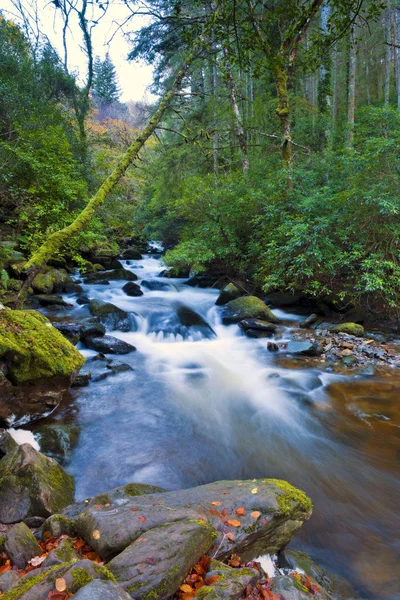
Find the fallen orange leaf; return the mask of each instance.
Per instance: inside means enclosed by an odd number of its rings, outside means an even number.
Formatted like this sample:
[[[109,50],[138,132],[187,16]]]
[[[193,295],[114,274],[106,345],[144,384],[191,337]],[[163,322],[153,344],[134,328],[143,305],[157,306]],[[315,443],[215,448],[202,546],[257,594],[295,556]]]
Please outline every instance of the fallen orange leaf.
[[[257,494],[258,492],[258,488],[256,487],[257,488],[253,488],[251,491],[252,494]]]
[[[247,510],[243,507],[241,507],[236,510],[236,514],[237,514],[241,516],[245,515],[246,511]]]
[[[66,582],[64,578],[57,578],[55,582],[55,587],[58,592],[62,592],[66,590],[67,588]]]
[[[254,511],[251,513],[251,517],[254,519],[258,519],[261,515],[262,514],[258,511]]]
[[[192,593],[193,590],[191,586],[187,584],[182,584],[179,589],[184,592],[188,593]]]
[[[232,520],[228,520],[227,523],[231,526],[235,527],[239,527],[241,524],[239,520],[231,519]]]
[[[222,503],[218,501],[214,501],[210,503],[213,505],[218,506],[222,505],[220,504]]]
[[[98,530],[94,530],[92,535],[95,540],[99,540],[100,538],[100,531]]]

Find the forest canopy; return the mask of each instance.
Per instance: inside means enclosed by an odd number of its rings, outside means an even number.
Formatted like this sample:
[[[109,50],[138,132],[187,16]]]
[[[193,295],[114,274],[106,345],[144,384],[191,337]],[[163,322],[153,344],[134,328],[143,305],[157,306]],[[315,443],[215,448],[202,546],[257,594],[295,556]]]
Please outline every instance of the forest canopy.
[[[269,2],[216,0],[212,2],[151,0],[145,4],[124,0],[133,17],[124,26],[131,41],[130,60],[143,59],[154,67],[153,91],[161,97],[169,93],[177,72],[185,66],[179,83],[140,152],[82,231],[57,251],[82,263],[84,251],[111,246],[125,236],[160,239],[170,248],[164,259],[175,269],[198,271],[213,269],[251,281],[261,291],[299,291],[313,297],[331,297],[337,302],[358,302],[395,309],[399,305],[400,267],[399,258],[400,108],[400,4],[349,0]],[[147,118],[157,107],[120,102],[118,74],[108,54],[103,61],[97,57],[90,36],[94,23],[85,12],[88,2],[78,0],[63,3],[81,16],[81,30],[88,60],[88,72],[84,85],[44,36],[36,41],[5,13],[0,17],[0,185],[3,287],[7,287],[7,252],[19,250],[28,259],[52,233],[71,224],[145,126]],[[147,11],[148,23],[135,32],[133,15]],[[65,21],[68,14],[56,5]]]

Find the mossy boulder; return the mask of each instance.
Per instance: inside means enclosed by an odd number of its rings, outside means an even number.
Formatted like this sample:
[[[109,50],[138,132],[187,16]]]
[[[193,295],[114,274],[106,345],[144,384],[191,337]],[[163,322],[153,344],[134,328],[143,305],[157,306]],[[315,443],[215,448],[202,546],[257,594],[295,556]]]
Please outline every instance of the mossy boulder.
[[[139,260],[143,259],[141,251],[138,247],[134,246],[131,246],[124,250],[125,251],[121,254],[123,259]]]
[[[254,585],[261,577],[260,572],[251,568],[232,568],[221,562],[212,559],[205,579],[215,577],[219,577],[214,583],[200,588],[196,595],[196,600],[229,600],[233,598],[241,598],[247,585]]]
[[[238,323],[238,322],[249,319],[258,319],[272,323],[280,323],[280,321],[265,304],[263,301],[255,296],[245,296],[232,300],[225,305],[222,314],[222,320],[224,324]]]
[[[68,592],[74,594],[96,579],[108,581],[114,581],[114,578],[107,568],[96,564],[89,560],[80,560],[59,565],[55,565],[46,569],[42,569],[37,573],[29,573],[21,578],[19,584],[2,596],[2,600],[44,600],[49,596],[50,592],[54,592],[56,579],[63,578]]]
[[[0,378],[1,399],[0,406],[0,417],[10,424],[26,423],[49,413],[59,404],[63,395],[85,361],[81,353],[60,334],[42,314],[32,310],[22,311],[5,308],[0,305],[0,363],[2,374]]]
[[[95,299],[90,301],[89,308],[90,311],[93,316],[98,317],[99,321],[108,328],[113,330],[130,331],[131,329],[131,321],[129,313],[110,303]]]
[[[2,308],[0,312],[0,359],[5,362],[7,368],[6,377],[15,385],[45,377],[64,376],[69,378],[76,374],[85,362],[84,358],[51,324],[49,320],[38,312],[29,310],[25,311]]]
[[[90,274],[85,278],[84,283],[89,284],[103,283],[105,281],[110,282],[108,281],[117,280],[130,281],[132,282],[138,279],[137,275],[131,271],[123,268],[118,269]]]
[[[226,304],[229,302],[242,296],[246,293],[243,291],[233,283],[228,283],[221,291],[215,303],[216,305],[221,306]]]
[[[346,322],[347,323],[342,323],[331,328],[331,331],[335,333],[344,333],[358,337],[364,337],[364,327],[358,323]]]
[[[77,552],[73,547],[71,538],[67,538],[62,540],[55,549],[51,550],[45,560],[42,564],[43,569],[79,560],[80,556]]]
[[[72,279],[64,269],[45,268],[47,269],[43,272],[38,274],[33,280],[32,285],[33,290],[38,294],[46,294],[59,293],[63,292],[67,283],[73,283]]]
[[[28,443],[12,446],[10,442],[6,455],[0,461],[0,522],[11,523],[19,521],[28,517],[39,516],[46,517],[61,510],[73,501],[74,495],[74,480],[72,476],[66,473],[56,461],[38,452]],[[6,432],[1,437],[10,435]]]
[[[75,522],[71,519],[61,514],[54,514],[49,517],[46,520],[43,524],[41,531],[44,538],[45,538],[47,533],[54,537],[58,538],[62,535],[67,535],[71,537],[76,537],[76,529]]]
[[[13,526],[9,531],[6,537],[5,546],[5,551],[10,559],[12,565],[16,565],[20,569],[24,568],[31,559],[36,556],[42,554],[41,548],[29,528],[24,523],[20,522]]]
[[[137,540],[130,545],[121,553],[108,563],[107,567],[114,575],[118,583],[137,600],[151,598],[155,600],[165,600],[171,597],[179,587],[190,570],[211,547],[217,535],[216,531],[205,522],[185,520],[165,524],[147,531],[145,536]]]
[[[265,553],[274,554],[286,545],[312,512],[312,504],[305,494],[284,481],[272,479],[260,479],[249,481],[222,481],[189,489],[162,493],[147,494],[139,497],[126,498],[115,503],[108,502],[103,505],[89,505],[76,518],[77,532],[105,559],[109,559],[121,552],[130,544],[150,530],[163,524],[188,519],[204,519],[220,533],[215,543],[216,558],[223,560],[229,557],[235,551],[245,560],[250,560]],[[230,540],[221,530],[221,510],[224,510],[225,533],[232,533],[234,540]],[[245,508],[245,515],[239,517],[235,511],[239,508]],[[239,522],[232,525],[227,522],[233,519]],[[214,502],[219,502],[220,509],[216,510]]]

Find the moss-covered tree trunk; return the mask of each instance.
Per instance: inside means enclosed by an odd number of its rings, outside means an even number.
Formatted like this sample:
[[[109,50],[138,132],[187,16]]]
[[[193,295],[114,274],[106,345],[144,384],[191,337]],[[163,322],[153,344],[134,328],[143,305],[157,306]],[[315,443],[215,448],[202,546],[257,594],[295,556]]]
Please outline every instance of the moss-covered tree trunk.
[[[277,92],[278,104],[276,111],[280,123],[281,143],[281,150],[282,160],[285,167],[290,167],[292,162],[292,150],[291,127],[291,119],[289,98],[287,84],[287,74],[284,61],[278,58],[273,63],[273,72],[274,80]]]
[[[30,286],[36,275],[44,268],[48,261],[56,252],[87,227],[94,213],[103,203],[130,165],[134,162],[145,143],[154,132],[161,120],[175,94],[180,88],[184,77],[195,56],[195,52],[192,52],[178,73],[171,88],[163,97],[156,111],[144,129],[127,150],[114,169],[74,221],[68,226],[50,235],[24,266],[24,271],[26,278],[17,296],[14,308],[20,308],[23,304]]]

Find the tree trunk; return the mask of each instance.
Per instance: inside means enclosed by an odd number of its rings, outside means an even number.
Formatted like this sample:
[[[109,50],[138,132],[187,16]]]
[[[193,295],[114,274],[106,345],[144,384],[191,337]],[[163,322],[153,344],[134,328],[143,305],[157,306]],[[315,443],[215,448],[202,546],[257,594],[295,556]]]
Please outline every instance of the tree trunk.
[[[279,119],[281,136],[281,150],[282,160],[285,167],[290,167],[292,162],[292,144],[290,122],[290,108],[287,84],[287,75],[283,60],[278,59],[274,62],[273,69],[274,80],[277,92],[278,100],[278,105],[276,109],[276,113]]]
[[[213,142],[213,162],[214,174],[217,175],[218,171],[218,164],[219,144],[218,123],[217,104],[218,82],[218,78],[216,58],[215,56],[212,67],[212,86],[214,107],[213,108],[213,125],[214,129]]]
[[[336,46],[333,51],[332,64],[332,126],[331,124],[332,130],[331,134],[332,142],[332,146],[335,141],[336,128],[337,106],[338,102],[337,101],[338,93],[337,86],[338,64],[338,52]]]
[[[349,63],[348,72],[348,102],[347,137],[347,145],[350,149],[353,145],[354,137],[355,113],[356,91],[356,74],[357,62],[356,47],[355,32],[354,25],[350,33]]]
[[[64,246],[87,226],[98,207],[102,205],[108,195],[113,189],[130,165],[134,162],[145,143],[156,129],[174,96],[179,89],[190,65],[194,58],[193,52],[178,73],[170,90],[165,94],[153,116],[143,130],[127,150],[111,173],[103,183],[95,194],[89,201],[86,206],[70,225],[50,235],[47,239],[31,257],[24,267],[24,271],[27,276],[18,294],[14,308],[20,308],[25,300],[28,290],[34,278],[60,248]]]
[[[389,106],[390,100],[390,81],[391,59],[392,45],[391,26],[391,12],[390,1],[388,4],[385,14],[385,37],[386,43],[385,66],[385,73],[384,96],[384,104]]]
[[[243,173],[247,172],[249,168],[249,163],[245,133],[241,114],[237,98],[237,91],[232,69],[229,61],[227,49],[225,47],[223,51],[225,59],[225,67],[230,95],[231,104],[235,119],[236,130],[241,156]]]
[[[397,107],[400,111],[400,49],[398,46],[396,49],[397,79]],[[395,11],[396,28],[397,36],[397,44],[400,44],[400,2]]]
[[[330,53],[327,49],[323,56],[319,72],[318,91],[318,106],[319,112],[323,117],[323,126],[320,133],[320,148],[322,149],[326,144],[330,137],[329,124],[329,112],[331,109],[331,57]],[[328,21],[330,16],[331,8],[327,0],[325,0],[321,10],[321,29],[324,36],[328,35]]]

